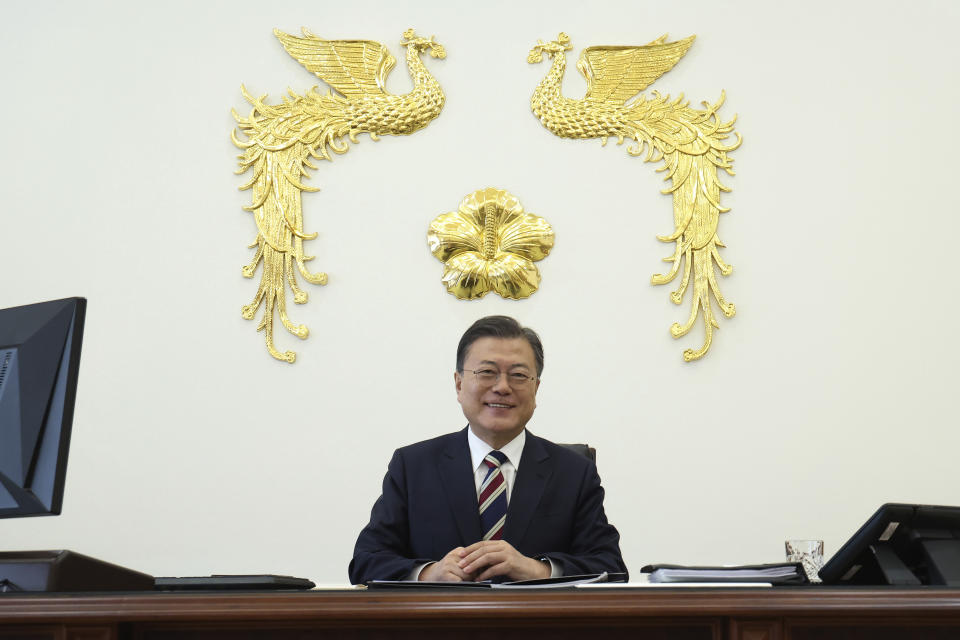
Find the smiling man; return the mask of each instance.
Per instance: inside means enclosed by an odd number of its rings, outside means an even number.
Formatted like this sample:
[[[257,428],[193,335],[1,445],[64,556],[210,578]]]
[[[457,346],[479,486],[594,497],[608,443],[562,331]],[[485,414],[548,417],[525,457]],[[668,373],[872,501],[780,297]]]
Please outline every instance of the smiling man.
[[[604,494],[595,465],[584,456],[529,433],[525,428],[534,411],[543,368],[543,350],[538,334],[506,316],[488,316],[477,321],[463,334],[458,347],[454,378],[457,396],[469,425],[460,431],[398,449],[389,463],[382,494],[373,507],[370,521],[359,535],[348,571],[353,584],[374,580],[466,581],[531,579],[604,572],[626,572],[619,548],[619,534],[607,521],[603,507]]]

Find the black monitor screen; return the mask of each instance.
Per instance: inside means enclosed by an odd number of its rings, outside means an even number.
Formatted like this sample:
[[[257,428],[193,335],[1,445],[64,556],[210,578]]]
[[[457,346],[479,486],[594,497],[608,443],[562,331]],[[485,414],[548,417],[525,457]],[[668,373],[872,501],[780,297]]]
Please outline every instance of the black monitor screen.
[[[0,518],[60,514],[74,406],[86,304],[85,298],[69,298],[0,310]]]

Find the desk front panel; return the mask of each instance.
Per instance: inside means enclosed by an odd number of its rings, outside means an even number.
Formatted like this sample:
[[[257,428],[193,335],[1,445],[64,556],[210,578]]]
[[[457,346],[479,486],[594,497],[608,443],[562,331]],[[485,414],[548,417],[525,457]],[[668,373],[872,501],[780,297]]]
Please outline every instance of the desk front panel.
[[[805,588],[766,589],[638,589],[471,591],[458,590],[328,591],[286,593],[173,593],[0,595],[0,639],[25,638],[32,640],[242,640],[246,639],[301,640],[316,638],[411,638],[427,633],[488,640],[493,629],[500,638],[529,638],[535,634],[567,639],[601,632],[605,638],[625,638],[687,640],[808,640],[857,639],[883,640],[960,638],[960,590],[936,588],[893,589]]]

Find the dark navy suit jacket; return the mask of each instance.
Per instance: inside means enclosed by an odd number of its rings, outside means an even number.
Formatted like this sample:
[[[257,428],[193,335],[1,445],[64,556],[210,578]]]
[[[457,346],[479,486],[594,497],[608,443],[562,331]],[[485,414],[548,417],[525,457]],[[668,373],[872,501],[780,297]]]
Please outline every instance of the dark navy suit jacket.
[[[349,567],[349,578],[354,585],[370,580],[404,580],[417,565],[439,560],[456,547],[465,547],[482,539],[474,475],[465,429],[396,450],[388,466],[381,495],[372,508],[371,519],[359,535]],[[604,492],[594,463],[582,455],[528,433],[509,503],[503,539],[527,557],[548,556],[565,575],[606,572],[627,572],[619,548],[619,533],[607,521],[603,507]]]

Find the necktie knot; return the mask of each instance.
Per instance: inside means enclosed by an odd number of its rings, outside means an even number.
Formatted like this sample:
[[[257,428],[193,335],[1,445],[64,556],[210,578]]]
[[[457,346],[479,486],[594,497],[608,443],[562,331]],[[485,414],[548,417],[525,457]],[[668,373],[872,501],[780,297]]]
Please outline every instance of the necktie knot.
[[[502,464],[508,460],[507,456],[502,452],[498,450],[493,450],[486,455],[484,461],[490,469],[499,468]]]

